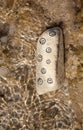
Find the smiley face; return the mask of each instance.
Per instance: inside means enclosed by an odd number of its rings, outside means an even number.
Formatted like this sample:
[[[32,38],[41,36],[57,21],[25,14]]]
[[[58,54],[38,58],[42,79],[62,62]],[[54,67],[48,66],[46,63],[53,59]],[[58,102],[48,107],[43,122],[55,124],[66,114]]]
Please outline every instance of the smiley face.
[[[53,83],[53,79],[51,78],[47,78],[47,82],[48,84],[52,84]]]

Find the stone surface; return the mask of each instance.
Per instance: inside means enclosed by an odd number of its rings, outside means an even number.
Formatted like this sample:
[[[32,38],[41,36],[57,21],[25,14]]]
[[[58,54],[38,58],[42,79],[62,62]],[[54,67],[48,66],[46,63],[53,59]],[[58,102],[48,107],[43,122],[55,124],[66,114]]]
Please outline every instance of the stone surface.
[[[46,31],[42,33],[42,34],[39,38],[37,44],[37,51],[36,58],[37,56],[36,72],[36,89],[38,94],[41,95],[49,92],[58,90],[59,88],[63,86],[64,78],[64,49],[63,38],[63,34],[61,28],[57,27],[52,28],[46,30]],[[48,61],[50,60],[50,62],[46,62]]]
[[[0,75],[0,129],[5,130],[12,130],[16,129],[17,130],[49,130],[82,130],[82,122],[83,116],[82,118],[83,108],[83,50],[83,40],[82,42],[83,36],[83,1],[81,0],[40,0],[4,0],[0,0],[0,67],[5,66],[3,67],[8,68],[9,72],[7,75]],[[64,86],[60,90],[56,92],[57,93],[53,92],[40,96],[39,97],[35,89],[36,85],[36,56],[35,56],[37,48],[37,41],[39,37],[47,28],[56,26],[57,25],[62,28],[64,36],[65,52],[65,79]],[[5,43],[3,45],[3,37],[6,37]]]

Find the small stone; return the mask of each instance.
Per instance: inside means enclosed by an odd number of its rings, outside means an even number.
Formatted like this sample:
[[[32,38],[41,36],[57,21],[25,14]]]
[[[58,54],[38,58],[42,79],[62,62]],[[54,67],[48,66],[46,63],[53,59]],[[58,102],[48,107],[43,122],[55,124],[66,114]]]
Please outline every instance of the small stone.
[[[9,33],[9,35],[13,36],[12,35],[14,34],[15,30],[15,25],[14,24],[10,24]]]
[[[5,23],[1,25],[0,30],[0,37],[5,36],[7,36],[9,31],[9,24],[7,23]]]
[[[7,75],[9,71],[7,67],[6,66],[2,66],[1,68],[0,66],[0,76],[6,76]]]
[[[4,36],[2,37],[1,38],[1,43],[7,43],[8,38],[6,37],[8,36]]]

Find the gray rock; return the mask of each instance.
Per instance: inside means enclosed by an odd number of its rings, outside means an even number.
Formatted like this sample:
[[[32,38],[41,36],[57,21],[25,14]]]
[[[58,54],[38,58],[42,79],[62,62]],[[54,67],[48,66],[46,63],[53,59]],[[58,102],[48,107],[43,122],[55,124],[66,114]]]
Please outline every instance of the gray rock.
[[[0,41],[1,39],[1,43],[7,43],[8,37],[6,36],[2,36],[4,37],[1,37]]]

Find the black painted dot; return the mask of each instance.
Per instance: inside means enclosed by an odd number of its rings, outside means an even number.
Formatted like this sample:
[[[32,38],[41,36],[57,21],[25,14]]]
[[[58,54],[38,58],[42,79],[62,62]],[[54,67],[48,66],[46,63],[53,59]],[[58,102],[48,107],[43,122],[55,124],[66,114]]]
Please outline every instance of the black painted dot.
[[[39,41],[41,45],[44,45],[46,41],[46,39],[45,38],[41,38]]]
[[[48,78],[47,81],[47,83],[52,84],[53,82],[52,78]]]
[[[47,53],[51,53],[52,49],[49,47],[47,47],[46,50]]]
[[[52,37],[56,35],[56,31],[55,30],[51,30],[49,33],[50,36]]]
[[[38,85],[42,85],[43,83],[43,82],[42,78],[38,78],[37,83],[38,81]]]
[[[50,64],[51,62],[50,58],[49,60],[48,58],[46,61],[47,64]]]
[[[45,68],[41,68],[41,73],[44,74],[46,73],[46,69]]]
[[[41,62],[43,59],[43,57],[40,53],[37,57],[38,62]]]

